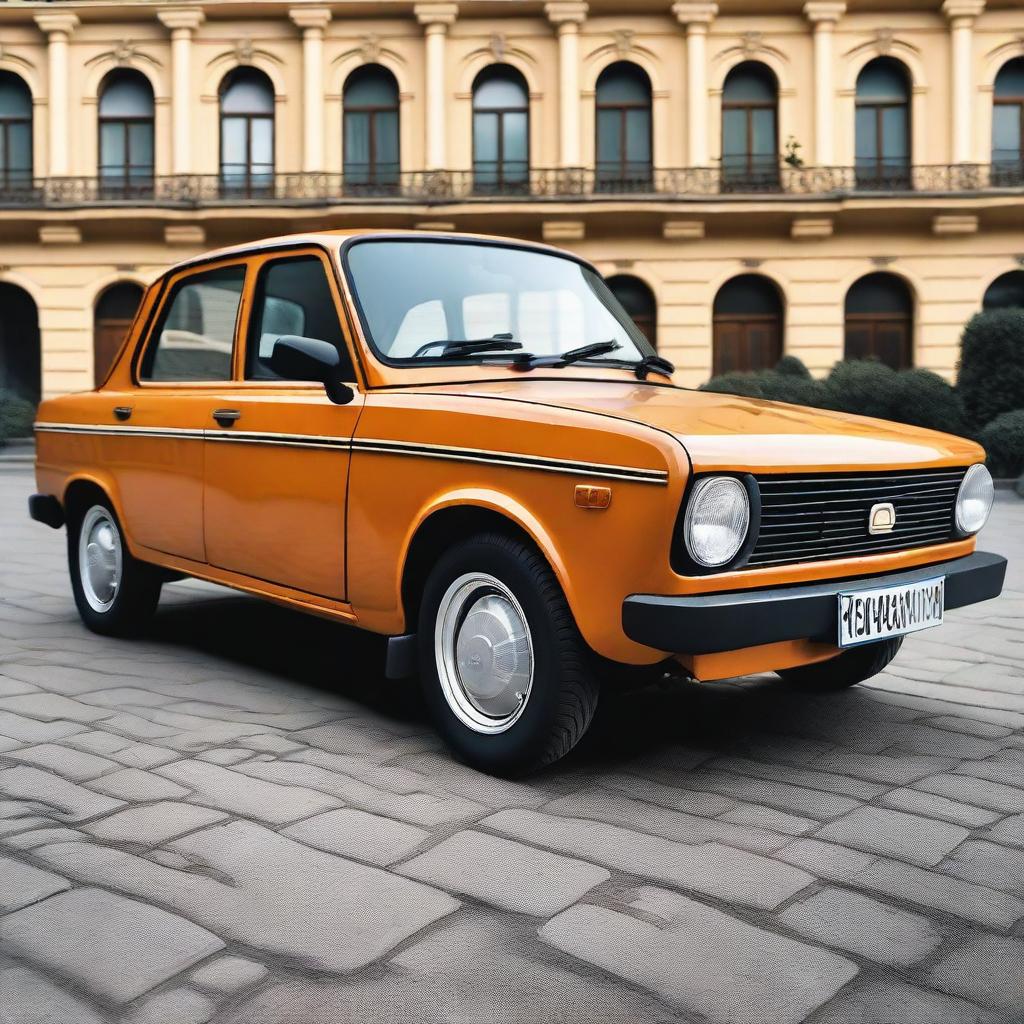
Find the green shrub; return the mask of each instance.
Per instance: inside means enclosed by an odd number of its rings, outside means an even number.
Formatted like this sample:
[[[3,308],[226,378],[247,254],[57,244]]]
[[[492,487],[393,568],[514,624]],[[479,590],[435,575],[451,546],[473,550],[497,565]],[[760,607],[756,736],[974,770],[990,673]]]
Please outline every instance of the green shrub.
[[[896,393],[897,418],[900,422],[942,431],[963,436],[970,433],[961,397],[954,387],[938,374],[924,369],[908,369],[897,374]]]
[[[1013,411],[1002,413],[986,425],[980,433],[979,440],[986,450],[988,467],[994,477],[1014,477],[1024,472],[1024,407]]]
[[[700,386],[700,390],[718,393],[730,394],[754,398],[765,398],[762,386],[762,372],[729,372],[724,374],[711,377],[706,383]]]
[[[1024,408],[1024,309],[1006,308],[977,313],[967,324],[962,335],[960,362],[958,370],[958,387],[968,419],[974,427],[980,428],[1002,413]]]
[[[783,355],[775,366],[776,373],[799,378],[812,379],[812,375],[805,365],[798,357],[791,355]]]
[[[886,419],[899,419],[897,372],[876,360],[855,360],[836,363],[826,379],[825,385],[832,402],[833,408],[849,413]]]
[[[0,390],[0,446],[8,439],[31,436],[33,423],[35,416],[35,406],[30,402],[12,392]]]

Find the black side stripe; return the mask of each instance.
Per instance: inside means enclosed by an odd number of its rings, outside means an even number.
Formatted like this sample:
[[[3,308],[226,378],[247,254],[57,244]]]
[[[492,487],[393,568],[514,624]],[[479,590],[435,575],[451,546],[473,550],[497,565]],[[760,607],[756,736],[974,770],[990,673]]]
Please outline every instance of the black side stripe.
[[[109,436],[163,437],[180,440],[203,440],[233,444],[249,444],[309,449],[348,450],[370,454],[396,455],[483,464],[661,485],[668,484],[667,470],[649,469],[485,450],[438,445],[417,444],[391,440],[228,430],[199,430],[184,428],[171,428],[37,423],[35,429],[39,432]]]

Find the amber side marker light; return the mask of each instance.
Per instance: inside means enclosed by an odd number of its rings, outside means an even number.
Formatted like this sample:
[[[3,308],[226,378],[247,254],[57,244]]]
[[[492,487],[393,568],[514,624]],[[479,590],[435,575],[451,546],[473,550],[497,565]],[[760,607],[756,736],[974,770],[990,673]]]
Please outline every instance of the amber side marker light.
[[[582,485],[577,485],[575,489],[574,502],[577,507],[585,509],[600,510],[607,509],[610,505],[612,494],[611,488],[605,487]]]

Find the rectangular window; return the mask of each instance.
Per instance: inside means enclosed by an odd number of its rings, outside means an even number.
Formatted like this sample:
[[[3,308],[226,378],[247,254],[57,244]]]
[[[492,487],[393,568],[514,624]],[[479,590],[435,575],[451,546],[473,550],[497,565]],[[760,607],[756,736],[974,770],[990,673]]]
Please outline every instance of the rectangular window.
[[[246,271],[245,265],[235,265],[189,276],[176,285],[151,336],[139,372],[140,380],[171,382],[226,381],[232,378],[231,360],[236,322]]]
[[[249,326],[246,362],[246,379],[276,380],[281,378],[272,368],[270,363],[276,341],[282,336],[295,335],[327,342],[338,350],[341,361],[339,373],[343,381],[355,381],[355,375],[342,330],[338,311],[323,263],[319,257],[310,255],[274,261],[263,266],[257,285],[256,298]]]

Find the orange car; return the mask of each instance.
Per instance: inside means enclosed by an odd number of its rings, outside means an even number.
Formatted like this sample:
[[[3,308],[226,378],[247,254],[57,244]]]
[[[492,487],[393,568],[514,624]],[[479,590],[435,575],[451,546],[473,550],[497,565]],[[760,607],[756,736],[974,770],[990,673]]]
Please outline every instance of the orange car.
[[[136,631],[155,610],[162,581],[186,573],[388,636],[388,675],[418,674],[443,737],[465,760],[491,771],[521,772],[561,757],[578,741],[593,717],[601,678],[676,661],[701,681],[774,669],[796,684],[823,689],[851,685],[883,669],[906,633],[942,622],[943,610],[994,597],[1001,591],[1005,560],[976,550],[974,537],[989,515],[994,493],[980,447],[960,438],[874,420],[684,389],[631,322],[594,268],[572,254],[515,241],[418,233],[324,232],[223,250],[179,265],[152,285],[107,381],[95,391],[43,402],[38,420],[37,494],[30,501],[33,518],[66,530],[74,596],[85,624],[103,634]]]

